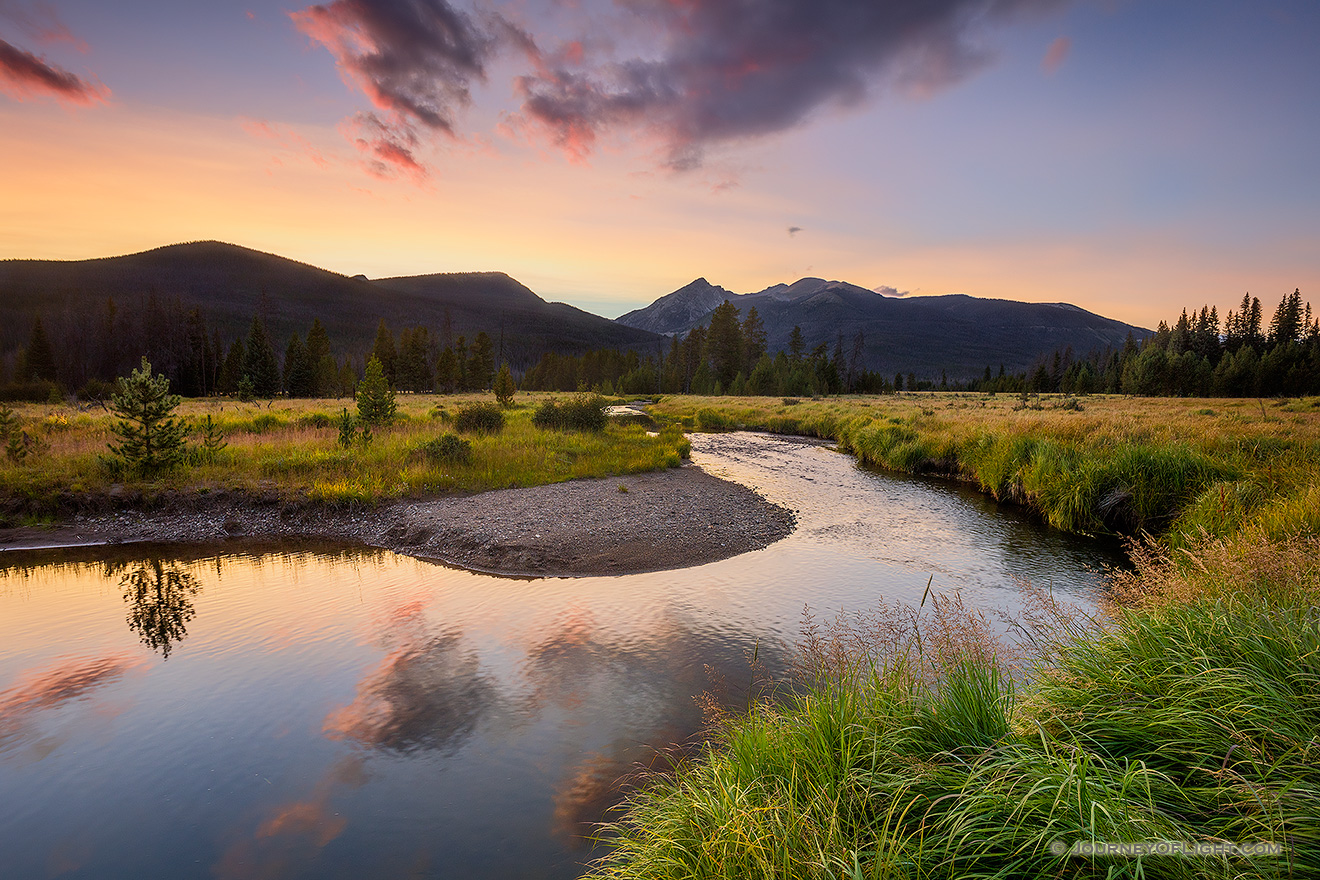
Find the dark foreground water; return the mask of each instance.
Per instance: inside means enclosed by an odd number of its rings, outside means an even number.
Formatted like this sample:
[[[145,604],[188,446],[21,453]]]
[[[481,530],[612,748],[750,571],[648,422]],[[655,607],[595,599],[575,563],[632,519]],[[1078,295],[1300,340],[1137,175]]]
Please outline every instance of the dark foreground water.
[[[306,546],[258,552],[237,544],[202,551],[143,546],[0,556],[0,877],[205,878],[575,877],[593,850],[584,836],[617,798],[616,781],[698,730],[702,718],[693,698],[722,678],[722,693],[736,703],[749,682],[751,653],[771,672],[784,669],[806,604],[822,616],[870,607],[883,597],[918,601],[932,574],[934,591],[960,590],[971,605],[1013,609],[1023,578],[1086,605],[1099,580],[1096,568],[1118,561],[1112,548],[1060,535],[952,485],[872,474],[820,445],[758,435],[695,436],[693,458],[711,471],[751,485],[800,514],[796,534],[762,551],[687,570],[608,578],[514,580],[473,574],[384,553]]]

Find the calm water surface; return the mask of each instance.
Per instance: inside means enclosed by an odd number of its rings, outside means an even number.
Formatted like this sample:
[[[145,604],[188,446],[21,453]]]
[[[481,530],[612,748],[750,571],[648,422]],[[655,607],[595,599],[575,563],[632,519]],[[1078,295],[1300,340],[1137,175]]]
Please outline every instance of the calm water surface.
[[[127,878],[576,877],[593,851],[583,836],[617,797],[615,781],[674,742],[690,739],[701,723],[693,698],[721,676],[733,700],[748,681],[751,652],[774,673],[786,664],[806,604],[821,615],[870,607],[883,597],[917,601],[932,574],[936,591],[960,590],[973,605],[1011,609],[1024,578],[1086,605],[1098,585],[1098,567],[1119,561],[1113,548],[1060,535],[953,485],[870,473],[820,444],[749,434],[694,436],[693,460],[798,511],[798,531],[766,550],[691,569],[624,577],[517,580],[473,574],[390,554],[305,545],[266,552],[236,544],[203,550],[142,546],[0,557],[0,876]]]

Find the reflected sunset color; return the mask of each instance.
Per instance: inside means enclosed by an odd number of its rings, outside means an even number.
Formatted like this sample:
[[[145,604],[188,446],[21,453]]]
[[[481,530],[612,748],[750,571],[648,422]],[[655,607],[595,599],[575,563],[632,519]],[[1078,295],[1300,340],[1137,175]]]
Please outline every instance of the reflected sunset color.
[[[52,865],[101,877],[402,877],[433,871],[471,877],[575,877],[593,853],[592,830],[633,785],[699,744],[705,698],[740,707],[772,679],[787,682],[805,606],[821,618],[869,609],[887,598],[917,602],[929,578],[937,592],[959,591],[974,607],[1014,609],[1024,579],[1084,606],[1095,596],[1099,566],[1118,561],[1104,546],[1058,534],[950,485],[871,474],[819,443],[747,434],[697,435],[693,455],[705,468],[755,484],[769,499],[798,509],[798,530],[763,550],[694,568],[616,577],[511,579],[475,574],[389,553],[311,544],[280,548],[235,544],[210,549],[135,545],[0,554],[0,850],[15,876],[39,876]]]

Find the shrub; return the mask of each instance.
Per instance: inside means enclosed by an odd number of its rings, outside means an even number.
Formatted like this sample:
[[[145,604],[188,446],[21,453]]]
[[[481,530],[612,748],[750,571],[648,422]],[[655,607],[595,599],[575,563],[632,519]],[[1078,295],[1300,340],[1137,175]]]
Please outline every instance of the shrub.
[[[537,409],[533,417],[533,424],[540,428],[550,430],[574,430],[599,432],[604,430],[608,420],[604,412],[604,400],[599,394],[580,394],[564,404],[558,404],[553,401],[545,401]]]
[[[468,464],[471,460],[471,442],[450,432],[440,436],[426,441],[418,445],[414,452],[428,462],[434,464],[446,463],[461,464]]]
[[[58,390],[58,386],[54,382],[40,381],[27,381],[25,382],[12,382],[0,387],[0,400],[11,401],[25,401],[39,403],[49,400],[52,390]]]
[[[547,430],[554,430],[562,428],[562,418],[559,408],[553,400],[544,400],[537,408],[533,416],[533,426]]]
[[[262,434],[274,429],[280,427],[284,424],[282,419],[278,416],[272,413],[261,413],[251,420],[249,429],[251,433]]]
[[[300,426],[315,428],[327,428],[334,424],[336,420],[328,413],[320,412],[316,412],[299,417],[296,423]]]
[[[507,363],[501,365],[499,372],[495,379],[492,389],[500,406],[507,408],[512,406],[516,389],[512,376]]]
[[[696,412],[696,424],[699,430],[705,432],[718,432],[732,430],[733,424],[731,420],[722,413],[712,408],[702,408]]]
[[[505,422],[504,414],[496,404],[488,403],[474,403],[459,408],[454,418],[454,426],[457,431],[465,433],[499,433],[503,429]]]
[[[92,378],[82,388],[78,390],[77,395],[81,400],[100,402],[107,400],[115,393],[115,384],[96,378]]]

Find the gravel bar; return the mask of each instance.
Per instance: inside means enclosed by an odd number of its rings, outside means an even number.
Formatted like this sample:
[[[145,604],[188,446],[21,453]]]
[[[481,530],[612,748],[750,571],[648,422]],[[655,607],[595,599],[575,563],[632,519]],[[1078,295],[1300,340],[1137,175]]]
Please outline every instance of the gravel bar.
[[[523,576],[579,576],[624,574],[691,567],[762,548],[790,534],[796,522],[792,511],[771,503],[747,487],[712,476],[692,464],[664,471],[599,479],[587,479],[421,501],[398,502],[372,509],[353,510],[291,505],[272,498],[227,497],[224,493],[164,500],[153,509],[82,515],[52,528],[0,529],[0,552],[136,542],[208,543],[232,539],[267,541],[285,538],[315,538],[364,544],[482,572]]]

